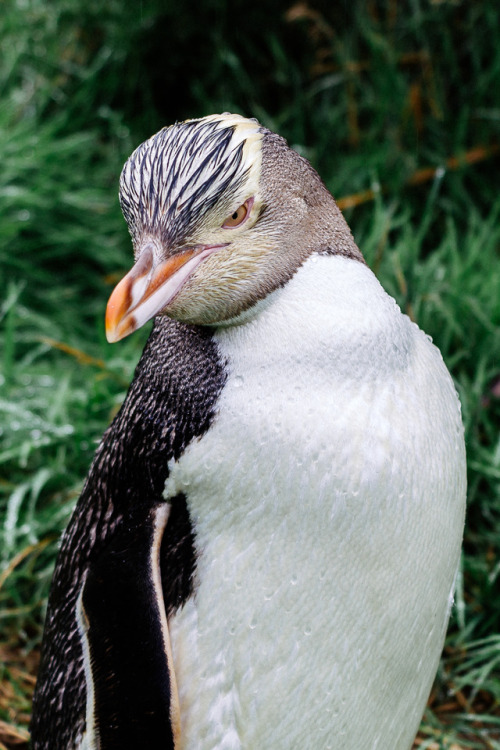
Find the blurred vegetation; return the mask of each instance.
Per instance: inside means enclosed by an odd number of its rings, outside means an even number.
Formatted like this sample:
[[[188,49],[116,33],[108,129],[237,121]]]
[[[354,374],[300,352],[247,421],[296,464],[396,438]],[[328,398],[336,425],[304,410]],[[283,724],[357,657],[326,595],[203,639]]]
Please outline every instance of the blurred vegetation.
[[[397,302],[436,340],[453,374],[462,401],[469,460],[469,508],[462,569],[450,631],[441,667],[417,743],[422,748],[500,748],[500,311],[499,218],[500,26],[497,0],[402,0],[340,2],[279,0],[272,4],[202,0],[196,8],[169,0],[143,0],[138,5],[119,0],[57,0],[4,0],[2,7],[0,75],[0,207],[0,748],[24,747],[44,611],[59,535],[67,522],[100,436],[123,398],[148,331],[112,347],[104,341],[103,310],[112,285],[131,264],[130,242],[117,202],[117,181],[123,162],[135,146],[166,123],[220,111],[234,111],[258,118],[310,159],[339,201],[368,261]]]

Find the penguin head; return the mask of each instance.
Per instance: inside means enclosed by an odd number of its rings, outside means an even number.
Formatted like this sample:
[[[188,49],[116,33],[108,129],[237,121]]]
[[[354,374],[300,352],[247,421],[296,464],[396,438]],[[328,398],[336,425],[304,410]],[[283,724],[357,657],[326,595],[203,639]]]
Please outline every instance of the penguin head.
[[[257,121],[229,113],[182,122],[163,129],[139,146],[125,163],[120,180],[120,203],[132,237],[136,264],[114,290],[109,300],[106,316],[106,331],[109,342],[118,341],[159,313],[187,323],[206,325],[219,325],[233,322],[273,291],[286,283],[312,252],[332,252],[363,260],[335,202],[311,165],[288,146],[284,139],[259,125]]]

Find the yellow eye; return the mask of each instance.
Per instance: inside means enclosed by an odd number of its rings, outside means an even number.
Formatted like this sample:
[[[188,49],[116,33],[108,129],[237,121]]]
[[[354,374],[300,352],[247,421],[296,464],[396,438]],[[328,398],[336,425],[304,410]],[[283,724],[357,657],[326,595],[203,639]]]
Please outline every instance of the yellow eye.
[[[242,224],[246,219],[249,213],[255,199],[250,198],[225,220],[222,226],[224,228],[233,228],[238,226]]]

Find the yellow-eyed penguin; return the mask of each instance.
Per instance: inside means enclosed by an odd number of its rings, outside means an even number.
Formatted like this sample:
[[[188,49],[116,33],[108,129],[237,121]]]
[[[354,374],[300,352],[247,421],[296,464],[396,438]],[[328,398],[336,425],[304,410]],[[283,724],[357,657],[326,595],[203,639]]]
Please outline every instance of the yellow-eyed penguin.
[[[465,497],[465,454],[458,396],[437,348],[400,310],[367,267],[336,204],[315,171],[278,136],[248,118],[225,114],[174,124],[140,145],[127,161],[120,178],[120,202],[132,235],[136,264],[111,295],[107,313],[108,339],[115,342],[157,316],[124,405],[104,436],[63,541],[53,579],[32,722],[33,750],[265,750],[409,750],[417,730],[438,664],[451,607],[463,529]]]

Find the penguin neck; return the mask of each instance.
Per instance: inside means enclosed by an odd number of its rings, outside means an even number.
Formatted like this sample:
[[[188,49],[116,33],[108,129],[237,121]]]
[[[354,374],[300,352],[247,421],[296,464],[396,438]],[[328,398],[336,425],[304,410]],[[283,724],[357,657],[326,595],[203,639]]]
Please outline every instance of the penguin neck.
[[[314,253],[337,255],[366,263],[340,210],[331,194],[311,164],[288,146],[283,138],[267,130],[262,142],[262,164],[261,183],[266,208],[264,220],[267,225],[278,228],[281,235],[281,249],[280,266],[296,268]]]

